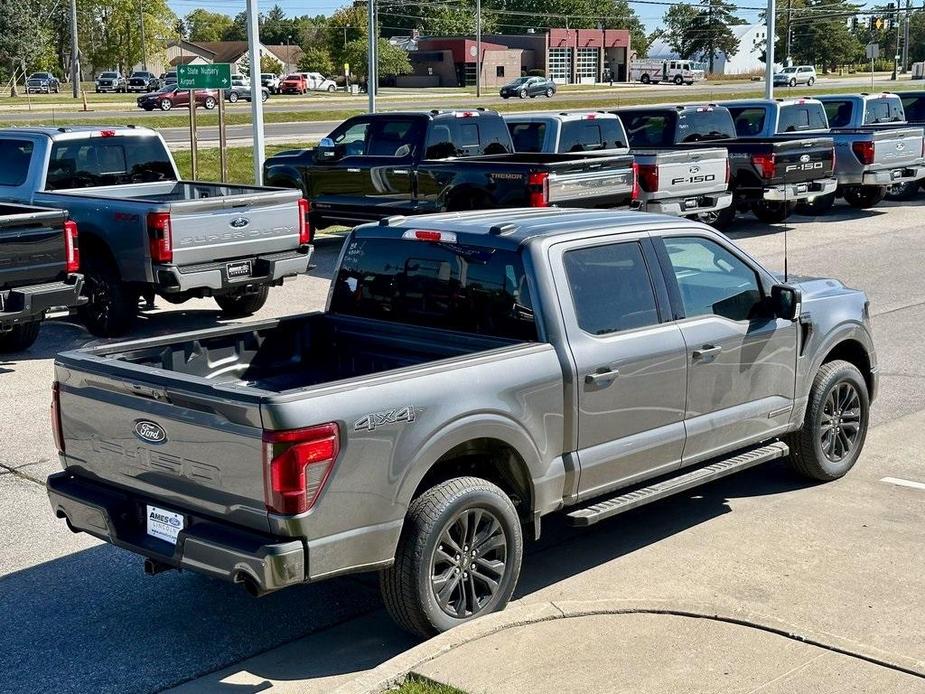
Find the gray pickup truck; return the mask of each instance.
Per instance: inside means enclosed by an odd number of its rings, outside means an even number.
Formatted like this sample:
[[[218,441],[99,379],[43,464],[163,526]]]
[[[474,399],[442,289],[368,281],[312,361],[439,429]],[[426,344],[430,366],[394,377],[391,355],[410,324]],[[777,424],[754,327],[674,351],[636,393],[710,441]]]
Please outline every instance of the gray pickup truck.
[[[525,537],[539,537],[541,517],[557,512],[582,527],[716,478],[788,455],[797,472],[816,480],[838,479],[854,465],[863,447],[878,376],[865,294],[828,278],[783,283],[716,230],[695,221],[646,213],[553,209],[511,209],[395,218],[356,228],[346,239],[324,312],[64,352],[56,358],[52,426],[64,471],[48,477],[51,508],[68,526],[144,556],[147,573],[186,568],[241,584],[254,595],[350,572],[379,570],[385,604],[401,626],[425,636],[506,606],[518,579]]]
[[[37,339],[42,321],[48,309],[76,307],[79,303],[83,280],[78,272],[80,264],[77,226],[63,211],[18,205],[0,204],[0,353],[20,351],[29,348]],[[0,185],[7,185],[16,181],[9,171],[0,174]]]
[[[732,204],[732,193],[728,191],[729,179],[728,151],[722,147],[660,150],[656,147],[630,150],[622,121],[613,113],[591,112],[561,112],[563,113],[511,114],[504,116],[517,152],[613,154],[631,153],[636,161],[638,184],[637,205],[640,210],[656,213],[695,217],[708,222],[713,221],[720,212]]]
[[[830,210],[837,197],[842,197],[851,206],[860,209],[870,208],[882,201],[890,187],[908,183],[915,184],[925,176],[922,127],[909,127],[903,119],[892,120],[902,113],[902,103],[896,95],[877,99],[877,108],[886,108],[891,119],[877,117],[873,102],[868,105],[867,95],[771,100],[738,100],[724,103],[735,119],[736,132],[742,139],[775,136],[801,138],[811,135],[825,135],[833,139],[836,151],[835,172],[838,184],[835,192],[798,203],[797,210],[805,214],[820,215]]]
[[[78,311],[90,331],[99,337],[126,334],[138,313],[140,296],[152,303],[156,294],[171,303],[181,303],[191,298],[212,296],[227,317],[241,317],[255,312],[266,302],[269,287],[308,270],[311,254],[308,206],[297,191],[251,186],[181,181],[175,164],[160,135],[146,128],[69,127],[65,128],[10,128],[0,130],[0,157],[17,183],[0,187],[0,200],[63,209],[80,227],[87,301]]]

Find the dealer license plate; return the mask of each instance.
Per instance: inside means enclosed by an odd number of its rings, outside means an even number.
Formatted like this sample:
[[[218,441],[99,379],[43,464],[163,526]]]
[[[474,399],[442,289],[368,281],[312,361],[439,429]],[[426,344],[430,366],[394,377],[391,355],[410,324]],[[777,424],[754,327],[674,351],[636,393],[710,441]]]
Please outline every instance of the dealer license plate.
[[[229,279],[233,279],[250,277],[252,273],[252,265],[251,261],[242,261],[240,262],[230,263],[226,265],[226,272]]]
[[[146,530],[148,535],[168,542],[172,544],[176,544],[179,532],[184,528],[184,518],[182,514],[173,512],[150,505],[146,505],[147,511]]]

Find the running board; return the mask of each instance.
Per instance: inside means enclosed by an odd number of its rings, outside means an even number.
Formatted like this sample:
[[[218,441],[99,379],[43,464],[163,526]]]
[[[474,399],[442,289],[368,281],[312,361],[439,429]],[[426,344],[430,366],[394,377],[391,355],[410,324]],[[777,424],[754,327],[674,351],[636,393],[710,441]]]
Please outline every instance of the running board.
[[[605,519],[635,508],[681,492],[789,454],[789,447],[780,441],[761,447],[750,449],[736,455],[693,470],[657,483],[609,498],[572,511],[566,514],[571,524],[577,526],[588,526]]]

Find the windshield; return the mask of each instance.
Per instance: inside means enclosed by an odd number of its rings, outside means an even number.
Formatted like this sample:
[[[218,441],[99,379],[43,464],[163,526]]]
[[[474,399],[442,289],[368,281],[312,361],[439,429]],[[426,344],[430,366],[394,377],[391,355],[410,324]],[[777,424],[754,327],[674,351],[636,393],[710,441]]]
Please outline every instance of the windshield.
[[[115,136],[56,141],[52,148],[46,180],[46,191],[170,180],[176,180],[175,170],[168,153],[161,140],[154,136]]]
[[[525,83],[529,80],[528,79],[527,77],[520,77],[510,82],[507,86],[517,86]]]
[[[261,73],[261,77],[269,79],[274,77],[275,76],[271,73]]]
[[[302,76],[297,74],[290,74],[284,79],[288,80],[299,81],[302,79]]]
[[[48,78],[50,77],[50,73],[42,72],[38,72],[31,75],[30,74],[30,78],[34,78],[39,79]]]
[[[132,77],[147,77],[149,73],[141,72],[136,72],[132,74]]]
[[[797,72],[797,68],[793,67],[789,67],[782,70],[782,73],[787,74],[793,73]]]
[[[118,76],[117,73],[111,72],[106,72],[101,74],[101,78],[115,78]]]

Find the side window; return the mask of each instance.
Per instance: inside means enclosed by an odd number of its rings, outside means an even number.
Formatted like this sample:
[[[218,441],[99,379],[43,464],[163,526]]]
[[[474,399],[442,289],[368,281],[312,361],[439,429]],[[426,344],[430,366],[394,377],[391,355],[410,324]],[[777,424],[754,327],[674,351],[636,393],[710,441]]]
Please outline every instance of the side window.
[[[34,146],[32,142],[25,140],[5,139],[0,141],[0,160],[3,164],[0,168],[0,186],[19,186],[26,182]]]
[[[366,153],[369,156],[406,157],[411,155],[414,144],[420,140],[420,134],[424,124],[421,120],[401,119],[381,120],[372,123],[370,127]]]
[[[745,137],[758,135],[763,131],[765,122],[766,112],[764,108],[757,107],[755,108],[730,108],[732,114],[737,135]]]
[[[593,335],[604,335],[653,325],[659,322],[654,291],[640,245],[635,242],[625,242],[568,251],[564,256],[564,264],[579,326],[584,331]]]
[[[805,104],[803,105],[791,105],[781,107],[778,125],[778,132],[783,133],[794,132],[813,129],[826,129],[825,112],[813,104]]]
[[[603,147],[606,149],[617,148],[622,148],[627,146],[625,134],[619,120],[615,118],[605,118],[598,121],[599,127],[601,127]]]
[[[515,152],[532,152],[537,153],[543,151],[543,146],[545,141],[546,125],[540,122],[524,122],[520,123],[509,123],[508,126],[514,145]]]
[[[850,101],[836,100],[838,101],[827,101],[823,104],[830,128],[841,128],[845,127],[851,122],[852,106]]]
[[[626,129],[630,146],[635,148],[652,146],[673,145],[674,141],[675,122],[671,116],[658,113],[637,113],[629,112],[620,116]]]
[[[762,296],[756,272],[744,262],[716,242],[702,237],[669,237],[663,239],[671,266],[677,281],[686,317],[714,315],[737,321],[749,320],[761,314]]]
[[[365,154],[369,135],[370,124],[368,120],[351,123],[345,123],[333,132],[331,136],[335,144],[335,149],[339,157],[350,156],[357,156]]]

